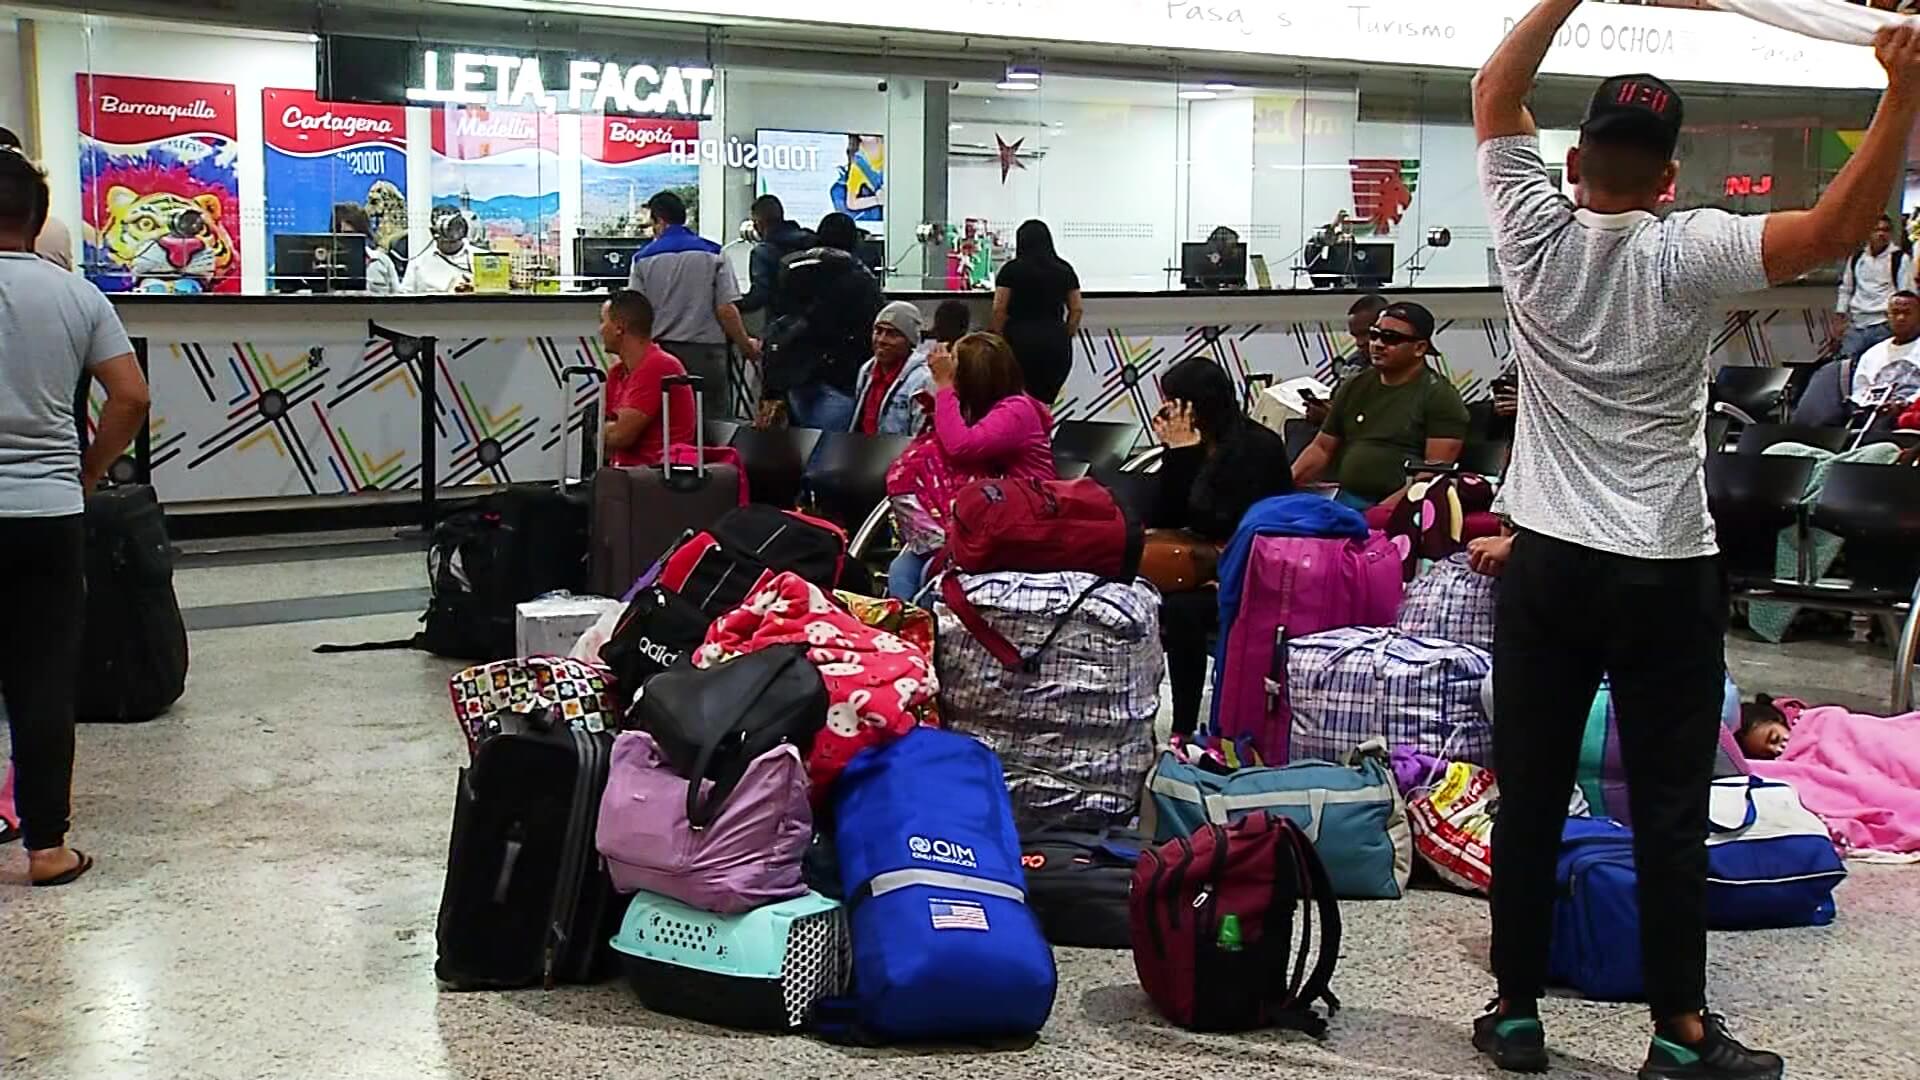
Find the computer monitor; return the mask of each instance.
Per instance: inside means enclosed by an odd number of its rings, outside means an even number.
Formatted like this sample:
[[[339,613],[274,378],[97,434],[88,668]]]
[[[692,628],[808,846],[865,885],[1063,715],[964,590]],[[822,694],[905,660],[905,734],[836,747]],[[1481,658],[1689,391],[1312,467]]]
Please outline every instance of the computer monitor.
[[[279,233],[273,237],[273,262],[270,277],[275,292],[309,291],[316,293],[365,291],[367,287],[366,263],[368,238],[360,234],[320,233]]]
[[[629,281],[633,257],[648,243],[644,238],[628,236],[582,236],[575,239],[575,274],[582,291],[598,291],[625,287]]]
[[[1314,287],[1321,288],[1383,289],[1390,284],[1394,275],[1394,244],[1389,241],[1364,242],[1339,240],[1321,249],[1307,264],[1307,271]]]
[[[1244,288],[1247,280],[1247,252],[1245,243],[1236,242],[1219,245],[1208,242],[1194,242],[1181,245],[1181,279],[1184,287],[1190,289],[1215,289]]]

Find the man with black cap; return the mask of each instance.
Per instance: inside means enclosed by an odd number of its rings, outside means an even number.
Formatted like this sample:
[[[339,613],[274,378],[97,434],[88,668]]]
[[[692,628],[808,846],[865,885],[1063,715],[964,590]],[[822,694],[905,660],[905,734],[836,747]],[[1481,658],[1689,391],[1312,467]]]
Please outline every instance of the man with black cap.
[[[1469,414],[1454,384],[1427,366],[1436,321],[1428,309],[1416,303],[1402,302],[1384,305],[1365,334],[1371,367],[1341,382],[1321,431],[1292,466],[1295,486],[1313,484],[1332,466],[1340,488],[1337,499],[1357,509],[1367,509],[1404,488],[1408,459],[1448,464],[1458,459],[1468,430]]]
[[[1655,214],[1679,167],[1673,160],[1684,114],[1679,93],[1656,77],[1631,74],[1602,82],[1565,164],[1577,198],[1566,200],[1549,176],[1527,100],[1543,57],[1580,0],[1542,0],[1516,25],[1473,81],[1480,172],[1520,371],[1516,443],[1498,505],[1516,531],[1510,552],[1481,564],[1503,570],[1495,643],[1495,763],[1503,799],[1493,838],[1492,959],[1500,997],[1474,1025],[1474,1044],[1506,1070],[1543,1071],[1549,1065],[1537,1003],[1544,991],[1562,828],[1589,709],[1603,675],[1611,680],[1634,825],[1645,989],[1655,1028],[1640,1080],[1774,1080],[1784,1071],[1779,1056],[1741,1046],[1705,1004],[1707,799],[1722,707],[1727,596],[1704,484],[1707,356],[1723,299],[1787,281],[1845,257],[1866,239],[1894,190],[1920,99],[1920,34],[1905,26],[1881,31],[1874,47],[1891,83],[1859,148],[1811,210],[1742,217],[1711,209]]]

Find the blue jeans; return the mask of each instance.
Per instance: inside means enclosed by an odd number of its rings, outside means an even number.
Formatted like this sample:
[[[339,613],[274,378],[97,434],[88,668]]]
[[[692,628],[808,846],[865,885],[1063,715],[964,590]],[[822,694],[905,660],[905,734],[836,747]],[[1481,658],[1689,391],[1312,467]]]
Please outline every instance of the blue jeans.
[[[790,422],[794,426],[832,432],[846,432],[852,427],[855,411],[855,402],[851,394],[829,383],[810,383],[788,390],[788,405]]]
[[[1892,337],[1892,332],[1888,323],[1882,322],[1866,327],[1850,327],[1843,336],[1841,344],[1841,354],[1848,360],[1858,360],[1868,349]],[[1843,388],[1843,394],[1850,392],[1850,388]]]
[[[924,586],[925,573],[932,555],[916,553],[909,549],[902,549],[890,565],[888,576],[888,596],[913,603]]]

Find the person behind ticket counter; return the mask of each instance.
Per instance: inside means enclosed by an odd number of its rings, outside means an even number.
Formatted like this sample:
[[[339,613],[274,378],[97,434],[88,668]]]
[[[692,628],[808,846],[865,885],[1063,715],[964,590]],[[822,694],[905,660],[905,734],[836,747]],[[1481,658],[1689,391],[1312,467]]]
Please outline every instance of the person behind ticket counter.
[[[390,256],[379,248],[372,234],[371,221],[365,209],[356,203],[344,202],[335,205],[333,212],[333,231],[337,234],[359,235],[365,238],[366,290],[369,294],[382,295],[395,293],[399,280],[399,275]]]
[[[474,250],[468,242],[469,225],[465,216],[455,206],[434,207],[430,221],[433,247],[411,259],[400,287],[400,292],[419,294],[469,293],[473,291],[472,260]]]

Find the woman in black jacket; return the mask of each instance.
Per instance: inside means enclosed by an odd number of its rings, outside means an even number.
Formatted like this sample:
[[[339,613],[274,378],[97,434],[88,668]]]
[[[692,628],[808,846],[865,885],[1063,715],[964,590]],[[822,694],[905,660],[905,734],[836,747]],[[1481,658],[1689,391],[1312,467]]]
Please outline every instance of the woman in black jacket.
[[[990,329],[1008,340],[1023,371],[1027,392],[1051,409],[1071,371],[1073,338],[1078,332],[1083,312],[1079,281],[1073,267],[1056,253],[1049,228],[1037,219],[1025,222],[1016,231],[1016,255],[997,275]]]
[[[1197,540],[1223,547],[1250,506],[1263,499],[1293,491],[1284,438],[1247,417],[1233,379],[1216,361],[1195,356],[1174,365],[1160,381],[1164,402],[1152,425],[1166,449],[1161,464],[1157,497],[1147,522],[1149,528],[1183,530]],[[1196,729],[1207,670],[1208,639],[1218,625],[1218,585],[1211,583],[1191,591],[1164,595],[1160,628],[1172,687],[1174,732],[1188,736]]]

